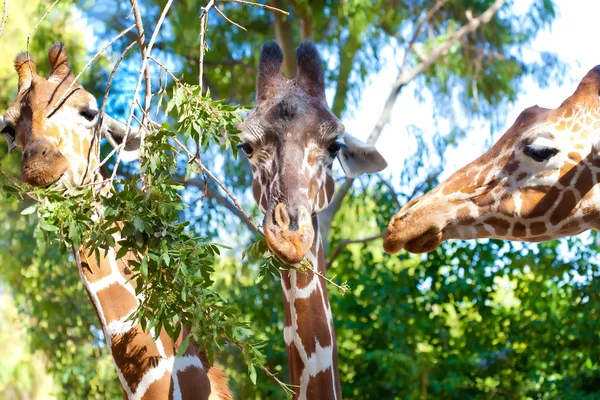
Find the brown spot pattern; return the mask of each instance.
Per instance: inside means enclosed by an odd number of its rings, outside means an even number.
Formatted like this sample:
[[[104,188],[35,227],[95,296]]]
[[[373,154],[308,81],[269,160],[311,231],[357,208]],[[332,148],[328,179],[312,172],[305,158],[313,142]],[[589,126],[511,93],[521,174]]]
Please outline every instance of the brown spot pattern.
[[[105,319],[108,323],[126,318],[137,305],[137,300],[125,287],[118,283],[114,283],[97,293],[101,308],[104,312]]]

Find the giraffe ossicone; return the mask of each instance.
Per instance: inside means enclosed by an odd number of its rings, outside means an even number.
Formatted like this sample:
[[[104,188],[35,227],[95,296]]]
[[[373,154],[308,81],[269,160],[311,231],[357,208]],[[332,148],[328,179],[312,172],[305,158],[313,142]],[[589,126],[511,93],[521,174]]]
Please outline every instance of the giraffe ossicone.
[[[102,327],[108,349],[113,359],[125,398],[151,400],[178,399],[187,400],[232,399],[226,378],[221,370],[209,364],[204,351],[195,343],[191,343],[181,358],[176,355],[180,346],[190,331],[184,327],[178,341],[173,341],[162,328],[154,342],[154,331],[144,332],[140,324],[129,319],[140,304],[140,299],[136,294],[136,283],[127,261],[135,259],[136,254],[129,252],[122,258],[117,259],[118,248],[111,248],[101,251],[100,263],[86,257],[90,250],[83,245],[81,249],[73,249],[79,273]],[[0,128],[10,148],[18,147],[22,150],[21,167],[22,180],[34,186],[43,187],[64,180],[75,186],[101,180],[98,169],[99,159],[91,145],[99,113],[95,98],[76,82],[70,68],[65,46],[59,41],[50,48],[48,55],[52,71],[48,79],[38,75],[35,63],[27,53],[20,53],[15,60],[15,69],[19,77],[17,96],[0,120]],[[118,144],[123,142],[125,135],[125,125],[105,115],[100,131]],[[140,144],[139,131],[128,133],[124,149],[135,154]],[[116,232],[115,244],[121,239]],[[57,103],[63,96],[65,102]]]
[[[305,259],[323,276],[326,272],[324,257],[319,231],[317,215],[328,206],[334,193],[335,183],[332,177],[332,164],[337,157],[347,175],[353,177],[366,173],[378,172],[388,165],[373,146],[363,143],[346,133],[344,127],[328,107],[325,97],[325,81],[321,58],[314,44],[304,41],[295,52],[299,72],[295,79],[287,80],[280,73],[284,55],[276,42],[263,45],[258,71],[255,106],[240,126],[242,142],[239,147],[249,160],[253,173],[252,189],[255,200],[265,215],[263,224],[267,246],[284,262],[294,265]],[[288,352],[291,383],[297,386],[295,399],[341,399],[341,393],[337,361],[337,346],[332,316],[325,281],[314,273],[292,269],[281,272],[285,314],[284,337]]]
[[[405,205],[392,219],[387,230],[383,248],[390,254],[404,249],[416,253],[432,251],[444,240],[459,239],[492,238],[538,242],[574,235],[589,229],[600,230],[600,64],[588,72],[579,84],[575,92],[556,109],[547,109],[534,106],[523,111],[509,130],[483,155],[459,170],[431,191]]]

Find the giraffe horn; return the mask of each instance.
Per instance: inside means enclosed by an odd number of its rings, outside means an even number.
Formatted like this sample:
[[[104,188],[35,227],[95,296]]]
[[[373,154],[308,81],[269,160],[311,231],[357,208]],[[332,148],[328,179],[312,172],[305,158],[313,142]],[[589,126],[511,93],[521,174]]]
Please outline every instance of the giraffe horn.
[[[61,81],[65,80],[67,77],[72,76],[72,72],[69,66],[69,61],[65,45],[62,42],[58,41],[51,47],[48,53],[48,58],[50,63],[51,69],[51,73],[49,78],[56,78]]]
[[[26,89],[30,86],[33,79],[37,77],[36,64],[28,52],[22,52],[15,57],[14,64],[14,68],[18,75],[18,91],[21,92]]]
[[[300,87],[301,87],[312,96],[325,98],[325,89],[323,63],[316,47],[312,41],[304,41],[298,48],[296,52],[298,71],[297,81]]]
[[[281,71],[281,66],[283,62],[283,53],[280,47],[274,40],[263,45],[259,63],[256,94],[257,103],[262,101],[269,97],[269,93],[271,88],[282,79]]]

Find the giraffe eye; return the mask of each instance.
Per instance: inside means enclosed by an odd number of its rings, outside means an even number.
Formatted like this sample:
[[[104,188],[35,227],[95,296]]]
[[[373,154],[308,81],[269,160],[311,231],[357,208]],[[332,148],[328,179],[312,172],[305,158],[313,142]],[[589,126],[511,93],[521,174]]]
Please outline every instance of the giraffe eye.
[[[248,143],[242,143],[237,145],[237,148],[241,150],[247,157],[249,157],[253,154],[254,150],[250,144]]]
[[[97,115],[98,115],[99,111],[95,109],[86,109],[80,111],[80,115],[90,122],[94,120]]]
[[[343,143],[338,141],[334,141],[328,146],[327,150],[329,153],[331,157],[336,157],[338,152],[343,148],[348,147]]]
[[[539,162],[547,161],[548,160],[558,153],[557,149],[550,147],[536,146],[531,144],[526,146],[525,145],[524,154],[536,161]]]

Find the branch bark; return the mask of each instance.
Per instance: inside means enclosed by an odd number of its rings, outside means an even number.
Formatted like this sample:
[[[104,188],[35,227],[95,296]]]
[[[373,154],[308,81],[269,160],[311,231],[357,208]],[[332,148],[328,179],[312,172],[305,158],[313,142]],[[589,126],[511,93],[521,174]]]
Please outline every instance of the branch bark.
[[[346,100],[349,88],[349,78],[353,68],[356,52],[361,48],[361,38],[354,35],[350,35],[340,49],[339,58],[340,62],[338,75],[336,81],[336,91],[332,106],[332,112],[336,115],[341,117],[341,115],[345,108]]]
[[[403,88],[447,53],[449,49],[467,34],[475,32],[480,26],[489,22],[506,1],[504,0],[496,0],[489,8],[478,17],[472,18],[452,35],[449,39],[432,50],[416,65],[408,70],[402,68],[399,72],[390,92],[378,121],[370,135],[367,142],[370,144],[375,144],[391,117],[391,113],[398,96]],[[341,186],[336,192],[329,207],[322,212],[320,218],[322,237],[325,251],[327,251],[329,239],[329,233],[331,229],[331,222],[341,206],[343,200],[352,186],[354,178],[347,178]]]

